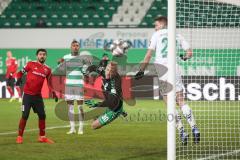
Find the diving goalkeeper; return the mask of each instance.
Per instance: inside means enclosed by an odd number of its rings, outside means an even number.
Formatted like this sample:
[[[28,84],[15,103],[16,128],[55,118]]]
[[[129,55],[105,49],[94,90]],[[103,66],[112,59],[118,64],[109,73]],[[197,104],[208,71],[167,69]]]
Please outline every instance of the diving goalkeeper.
[[[108,124],[113,121],[118,117],[121,115],[127,114],[123,111],[122,88],[121,85],[121,78],[119,74],[118,75],[117,63],[112,61],[111,61],[107,64],[103,61],[104,62],[102,66],[101,65],[97,67],[95,66],[90,67],[89,69],[90,73],[92,71],[97,71],[102,77],[102,88],[104,95],[104,101],[92,105],[92,107],[107,107],[104,113],[97,118],[97,119],[93,121],[92,126],[93,129],[98,129]],[[105,70],[104,64],[105,66],[106,64],[106,68]]]

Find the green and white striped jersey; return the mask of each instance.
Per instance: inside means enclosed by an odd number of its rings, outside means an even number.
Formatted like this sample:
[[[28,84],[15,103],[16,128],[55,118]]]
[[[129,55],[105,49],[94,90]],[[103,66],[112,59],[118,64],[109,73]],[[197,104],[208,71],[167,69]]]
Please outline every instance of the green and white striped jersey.
[[[63,57],[66,71],[66,86],[73,87],[78,87],[83,88],[84,81],[83,80],[84,76],[84,72],[87,66],[85,65],[87,65],[84,61],[82,56],[79,55],[75,56],[68,54]]]

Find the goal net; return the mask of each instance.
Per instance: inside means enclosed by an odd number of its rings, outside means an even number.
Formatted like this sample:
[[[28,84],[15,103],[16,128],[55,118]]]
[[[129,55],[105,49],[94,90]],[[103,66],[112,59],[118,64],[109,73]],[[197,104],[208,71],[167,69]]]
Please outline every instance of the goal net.
[[[200,144],[193,143],[193,139],[192,130],[182,115],[182,120],[184,123],[185,131],[189,133],[188,145],[183,145],[177,131],[176,159],[190,159],[205,160],[232,159],[240,160],[240,7],[237,3],[232,4],[227,0],[206,0],[177,0],[176,8],[177,32],[184,36],[190,44],[193,51],[193,57],[186,61],[180,61],[179,64],[182,75],[185,88],[185,99],[192,111],[201,135]]]

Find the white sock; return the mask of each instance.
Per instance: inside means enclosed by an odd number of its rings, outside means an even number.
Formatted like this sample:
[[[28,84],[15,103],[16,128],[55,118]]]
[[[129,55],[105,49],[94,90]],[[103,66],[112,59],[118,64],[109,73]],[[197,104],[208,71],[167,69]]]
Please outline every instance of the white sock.
[[[180,131],[184,130],[183,124],[182,123],[181,116],[177,110],[176,111],[175,115],[176,119],[176,127],[179,132],[182,132]]]
[[[184,116],[192,129],[193,129],[193,128],[196,124],[194,117],[192,113],[192,111],[190,107],[186,104],[182,106],[181,105],[181,109]]]
[[[84,117],[84,113],[82,111],[82,105],[78,105],[78,109],[79,119],[79,130],[82,131],[83,131],[83,125],[84,121],[83,123]]]
[[[68,110],[68,115],[70,123],[70,128],[71,130],[75,130],[75,126],[74,115],[74,105],[68,105],[69,111]]]

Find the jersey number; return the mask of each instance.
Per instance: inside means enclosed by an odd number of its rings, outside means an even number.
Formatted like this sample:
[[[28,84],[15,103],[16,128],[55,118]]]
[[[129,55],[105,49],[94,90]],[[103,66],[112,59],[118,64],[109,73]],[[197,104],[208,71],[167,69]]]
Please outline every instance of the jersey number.
[[[164,37],[161,42],[163,45],[163,49],[161,51],[163,59],[164,58],[168,57],[167,56],[167,49],[168,41],[167,37]]]

